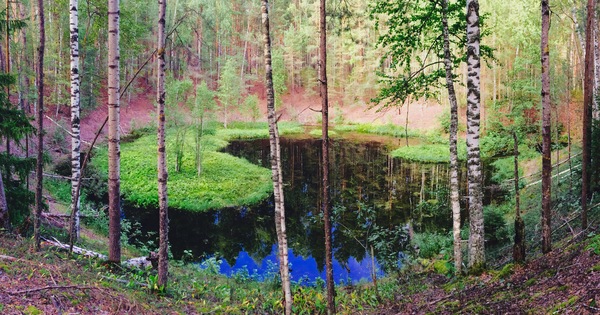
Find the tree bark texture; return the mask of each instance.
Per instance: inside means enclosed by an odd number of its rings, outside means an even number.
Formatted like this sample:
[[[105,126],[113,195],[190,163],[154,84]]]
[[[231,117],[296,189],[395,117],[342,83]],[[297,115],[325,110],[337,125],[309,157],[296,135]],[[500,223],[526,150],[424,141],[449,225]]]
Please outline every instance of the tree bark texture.
[[[268,0],[262,0],[261,12],[262,12],[263,39],[264,47],[265,71],[267,94],[267,107],[269,128],[270,148],[270,158],[274,191],[275,209],[275,223],[278,242],[278,251],[280,271],[284,301],[285,314],[290,315],[292,312],[292,299],[289,269],[287,237],[285,218],[284,198],[282,177],[281,158],[277,119],[275,112],[275,99],[272,72],[271,47]]]
[[[550,13],[549,0],[541,0],[542,27],[541,38],[541,63],[542,69],[541,74],[542,88],[541,92],[542,100],[542,217],[541,221],[542,229],[542,252],[547,253],[551,251],[551,174],[552,170],[551,161],[551,105],[550,101],[549,52],[548,39],[549,41]]]
[[[33,218],[34,224],[34,246],[37,251],[40,247],[40,219],[43,206],[43,201],[42,197],[43,189],[43,149],[44,131],[43,127],[44,107],[44,69],[45,33],[44,4],[44,0],[38,0],[39,14],[39,21],[40,43],[38,50],[38,70],[37,74],[38,94],[38,128],[37,133],[38,139],[38,147],[36,167],[36,181],[37,179],[35,199],[36,205]]]
[[[457,136],[458,130],[458,107],[456,95],[453,82],[454,78],[452,70],[453,64],[451,59],[448,26],[447,16],[448,4],[448,0],[442,0],[442,6],[443,16],[442,20],[444,43],[444,60],[446,75],[446,83],[450,107],[450,134],[449,139],[450,161],[450,196],[453,224],[454,260],[455,269],[457,274],[460,274],[462,269],[462,252],[460,230],[461,221],[460,214],[459,189],[458,170]]]
[[[520,198],[519,175],[519,171],[518,158],[519,154],[518,147],[518,140],[516,132],[513,132],[514,150],[513,149],[514,159],[514,174],[515,196],[515,233],[513,251],[513,258],[515,262],[520,263],[525,263],[525,232],[524,228],[525,228],[524,222],[520,214]]]
[[[78,0],[70,0],[69,6],[70,16],[70,61],[71,89],[70,93],[71,103],[71,170],[72,174],[71,183],[71,205],[72,217],[70,236],[74,241],[78,240],[80,236],[80,197],[77,193],[77,187],[81,178],[80,151],[80,87],[79,54],[78,23]]]
[[[335,314],[335,285],[333,277],[332,254],[332,237],[330,213],[329,180],[329,148],[328,125],[328,98],[327,75],[326,73],[327,65],[326,12],[326,0],[320,0],[320,54],[319,75],[322,110],[322,207],[324,224],[325,246],[325,262],[327,290],[327,306],[328,314]]]
[[[165,43],[166,45],[165,33],[166,0],[159,0],[158,33],[158,37],[157,50],[158,54],[157,63],[157,102],[158,132],[157,130],[158,152],[157,164],[158,170],[159,227],[159,250],[158,273],[158,285],[166,289],[168,278],[168,232],[169,228],[167,190],[167,182],[168,176],[166,160],[165,135]]]
[[[585,42],[586,46],[585,61],[584,86],[584,100],[582,142],[582,187],[581,198],[582,212],[581,217],[583,229],[587,228],[587,216],[588,200],[590,193],[590,180],[591,150],[592,122],[592,110],[594,79],[593,50],[593,20],[595,4],[595,0],[588,0],[587,7],[586,39]]]
[[[8,206],[6,198],[4,185],[3,182],[1,170],[0,171],[0,229],[3,229],[8,230],[10,227],[10,220],[8,210]]]
[[[470,234],[469,239],[469,267],[475,271],[479,270],[485,266],[484,243],[483,201],[482,184],[482,169],[480,155],[480,146],[479,142],[480,134],[480,40],[479,17],[479,5],[477,0],[467,0],[467,62],[468,72],[467,85],[468,89],[467,100],[467,167],[469,202]]]
[[[597,13],[596,9],[593,10],[593,19],[592,24],[593,32],[594,60],[594,75],[593,73],[594,80],[593,103],[592,114],[592,118],[596,120],[600,119],[600,106],[597,101],[599,88],[600,88],[600,47],[598,39],[599,33],[599,27],[598,22]],[[597,4],[597,0],[593,0],[593,8],[596,8]]]
[[[109,205],[109,262],[119,263],[121,259],[120,236],[120,169],[120,139],[119,126],[120,120],[119,97],[120,86],[119,73],[120,68],[119,61],[119,0],[108,0],[108,114],[109,118],[108,123],[108,183]]]

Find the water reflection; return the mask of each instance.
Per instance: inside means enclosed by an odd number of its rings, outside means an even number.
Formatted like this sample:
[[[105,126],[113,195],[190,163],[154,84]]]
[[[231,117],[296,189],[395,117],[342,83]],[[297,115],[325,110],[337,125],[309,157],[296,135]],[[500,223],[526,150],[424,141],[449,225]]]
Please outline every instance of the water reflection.
[[[451,227],[450,212],[447,207],[447,166],[442,164],[419,164],[388,157],[386,145],[378,141],[360,142],[344,139],[334,139],[332,145],[330,175],[332,205],[335,219],[333,239],[336,281],[358,281],[363,278],[370,278],[371,260],[368,255],[374,233],[392,233],[406,226],[409,221],[415,229],[424,230],[448,231]],[[276,261],[274,246],[276,242],[273,201],[269,199],[255,206],[223,209],[201,213],[192,213],[175,209],[170,210],[170,239],[172,254],[179,259],[185,250],[190,250],[195,257],[223,257],[221,271],[227,274],[246,269],[250,275],[268,273],[268,266]],[[324,255],[323,230],[320,218],[321,195],[319,162],[321,150],[321,141],[314,139],[281,139],[281,146],[288,239],[293,281],[308,278],[310,283],[317,277],[323,277]],[[249,141],[233,141],[224,151],[269,168],[269,140],[253,140]],[[156,209],[141,209],[127,207],[126,216],[141,223],[142,232],[158,231],[158,217]],[[401,250],[402,244],[398,241],[386,245],[397,251]],[[133,241],[148,239],[137,236]],[[375,250],[375,257],[380,257],[380,252]],[[417,208],[419,204],[429,206]]]

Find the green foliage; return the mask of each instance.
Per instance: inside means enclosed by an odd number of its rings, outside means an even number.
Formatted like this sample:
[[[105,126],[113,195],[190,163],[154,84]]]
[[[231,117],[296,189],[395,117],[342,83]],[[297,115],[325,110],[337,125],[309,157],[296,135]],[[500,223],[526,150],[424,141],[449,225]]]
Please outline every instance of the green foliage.
[[[220,101],[220,105],[224,118],[224,126],[227,128],[230,112],[240,106],[241,99],[246,89],[244,83],[241,79],[238,70],[239,66],[234,58],[228,58],[221,70],[221,74],[219,80],[218,96]]]
[[[249,113],[251,118],[253,122],[255,122],[259,119],[261,114],[259,108],[259,99],[257,95],[253,94],[250,94],[246,99],[244,103],[244,107],[247,112]]]
[[[272,56],[273,82],[273,86],[275,93],[275,109],[280,108],[282,104],[282,96],[287,90],[286,82],[287,80],[287,71],[285,65],[282,51],[279,49],[274,49]]]
[[[422,134],[419,132],[409,130],[408,133],[403,126],[391,124],[382,125],[370,124],[348,124],[346,125],[336,125],[333,129],[337,131],[354,132],[369,134],[375,134],[384,135],[401,138],[406,137],[418,137]]]
[[[490,206],[486,206],[484,209],[484,231],[486,243],[490,246],[502,245],[509,240],[508,230],[507,228],[506,221],[504,217],[505,213],[501,207]]]
[[[34,169],[36,162],[36,158],[21,158],[3,151],[0,155],[0,169],[9,211],[9,216],[12,224],[19,229],[26,221],[29,214],[29,209],[34,201],[34,194],[27,189],[26,182],[30,172]],[[18,109],[11,103],[6,93],[8,87],[15,83],[14,77],[9,74],[2,73],[0,76],[0,138],[10,140],[18,146],[21,146],[21,142],[27,135],[32,135],[35,129],[30,122],[30,118],[27,117],[24,112]]]
[[[595,254],[596,255],[600,255],[600,234],[596,235],[592,235],[589,239],[589,243],[586,247],[586,250],[588,250]]]
[[[425,163],[449,163],[450,160],[449,149],[447,145],[437,144],[425,144],[423,145],[417,145],[401,147],[391,152],[390,155],[394,157],[398,157],[410,161],[415,161]],[[466,160],[466,144],[462,142],[458,144],[458,160]]]
[[[427,98],[436,95],[443,84],[446,73],[442,65],[444,58],[442,29],[442,10],[440,2],[432,1],[376,1],[372,7],[371,16],[376,22],[376,28],[382,31],[377,43],[386,49],[381,63],[389,62],[389,70],[378,73],[380,79],[384,84],[378,97],[373,100],[378,103],[385,102],[384,106],[393,105],[401,105],[410,97],[418,99],[423,97]],[[449,33],[456,46],[451,49],[451,58],[454,64],[453,68],[457,68],[465,54],[461,51],[466,45],[466,20],[464,11],[465,0],[449,1],[447,12]]]
[[[453,240],[450,234],[445,235],[436,233],[415,233],[413,241],[415,247],[418,248],[418,257],[429,259],[437,257],[437,256],[446,252],[451,252],[452,248]]]
[[[195,211],[201,211],[218,208],[256,203],[268,197],[272,190],[272,184],[270,180],[270,171],[252,164],[245,160],[217,151],[228,143],[218,136],[203,136],[202,141],[204,149],[203,160],[203,172],[201,177],[197,178],[195,165],[193,160],[185,157],[181,162],[181,172],[169,174],[169,203],[170,207]],[[152,135],[140,137],[133,143],[122,144],[121,187],[124,195],[127,200],[140,207],[158,206],[155,155],[156,149],[156,138]],[[173,149],[172,145],[177,131],[173,131],[167,134],[167,163],[171,169],[176,162],[174,154],[169,154]],[[107,169],[106,149],[102,149],[94,159],[94,164],[104,170]],[[188,151],[193,141],[192,136],[186,135],[184,149]]]

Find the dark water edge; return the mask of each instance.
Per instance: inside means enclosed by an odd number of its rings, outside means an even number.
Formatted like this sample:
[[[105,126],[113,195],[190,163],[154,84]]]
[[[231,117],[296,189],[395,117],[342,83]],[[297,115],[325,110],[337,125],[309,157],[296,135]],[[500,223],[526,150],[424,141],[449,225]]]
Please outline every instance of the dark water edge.
[[[371,279],[372,261],[368,251],[375,228],[384,232],[406,228],[409,221],[416,231],[447,233],[451,228],[451,220],[447,206],[448,165],[444,164],[422,164],[389,157],[387,144],[376,141],[355,141],[347,139],[332,139],[330,180],[331,188],[331,202],[335,219],[333,235],[335,282],[355,282]],[[211,257],[221,257],[220,270],[223,274],[243,273],[257,279],[268,277],[277,263],[274,250],[276,242],[273,201],[272,197],[256,205],[228,208],[198,213],[170,208],[170,228],[169,239],[173,256],[177,259],[189,254],[201,261]],[[319,277],[323,278],[324,257],[323,230],[319,215],[321,206],[320,165],[321,141],[316,139],[283,139],[281,141],[287,231],[293,281],[312,283]],[[151,231],[158,231],[158,209],[142,209],[126,205],[124,209],[125,217],[140,224],[140,231],[129,240],[137,243],[157,240],[157,235]],[[269,168],[269,140],[232,141],[223,151]],[[403,251],[402,244],[388,244],[398,252]],[[460,171],[461,188],[466,181],[464,169]],[[496,197],[487,192],[486,203]],[[376,260],[377,269],[382,270]]]

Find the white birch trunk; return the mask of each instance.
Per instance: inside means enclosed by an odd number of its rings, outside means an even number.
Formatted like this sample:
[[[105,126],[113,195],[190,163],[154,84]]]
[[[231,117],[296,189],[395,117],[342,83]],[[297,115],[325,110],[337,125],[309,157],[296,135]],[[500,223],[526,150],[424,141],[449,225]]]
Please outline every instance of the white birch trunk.
[[[469,267],[476,272],[485,265],[484,244],[484,230],[483,213],[482,190],[482,169],[480,157],[480,147],[479,143],[480,131],[480,40],[479,17],[479,5],[477,0],[467,0],[467,68],[468,73],[467,84],[468,88],[467,101],[467,146],[468,162],[467,166],[468,178],[470,230],[469,243]]]
[[[284,306],[286,315],[291,314],[293,302],[291,292],[291,287],[289,271],[289,264],[284,202],[279,137],[275,111],[275,103],[272,73],[271,50],[270,30],[268,10],[268,0],[262,0],[261,12],[262,12],[263,35],[265,64],[265,72],[267,88],[267,103],[270,141],[270,155],[275,204],[275,222],[278,241],[278,251],[280,272],[285,303]]]
[[[69,6],[70,16],[70,42],[71,94],[71,166],[72,166],[71,191],[72,196],[71,203],[71,210],[73,214],[72,231],[72,236],[75,241],[79,239],[80,235],[80,196],[77,196],[77,187],[80,183],[80,125],[80,83],[78,27],[78,0],[70,0]]]
[[[454,86],[452,68],[453,64],[451,59],[447,15],[448,4],[447,0],[442,0],[443,20],[442,18],[444,42],[444,60],[446,75],[446,84],[449,98],[451,118],[450,125],[449,147],[450,153],[450,196],[453,224],[454,260],[456,274],[460,274],[462,269],[462,252],[460,230],[460,225],[461,221],[460,214],[459,189],[458,170],[457,136],[458,130],[458,106]]]
[[[119,56],[119,0],[108,0],[108,114],[109,118],[108,123],[108,183],[109,205],[109,261],[119,263],[121,258],[120,241],[120,150],[120,135],[119,131],[120,115],[119,96],[120,90],[119,69],[120,71]]]
[[[168,276],[168,211],[167,188],[167,182],[168,176],[166,160],[165,135],[165,36],[166,0],[159,0],[158,33],[158,37],[157,50],[158,54],[157,63],[157,105],[158,129],[157,133],[158,147],[158,188],[159,210],[159,250],[158,273],[158,286],[166,287]]]

